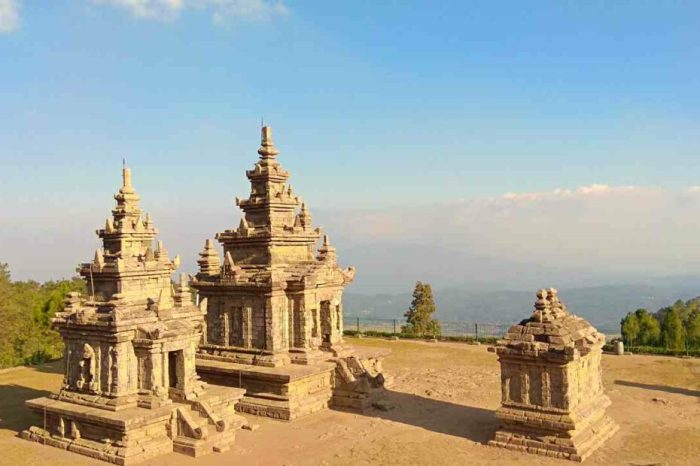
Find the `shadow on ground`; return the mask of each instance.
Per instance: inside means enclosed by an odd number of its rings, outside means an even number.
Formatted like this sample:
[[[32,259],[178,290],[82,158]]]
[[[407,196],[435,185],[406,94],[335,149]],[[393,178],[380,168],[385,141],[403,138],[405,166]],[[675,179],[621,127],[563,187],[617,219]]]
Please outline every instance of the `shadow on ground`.
[[[40,365],[32,366],[35,371],[43,373],[58,374],[64,374],[63,365],[63,359],[49,362]]]
[[[387,390],[364,415],[388,420],[418,427],[435,432],[465,438],[482,444],[488,442],[493,436],[499,424],[494,411],[470,406],[462,405],[412,394]]]
[[[36,420],[33,414],[24,405],[24,401],[45,396],[51,392],[42,390],[38,390],[27,387],[12,384],[10,385],[0,385],[0,429],[8,429],[17,432],[17,433],[31,426]]]
[[[678,394],[695,397],[700,397],[700,391],[696,390],[689,389],[662,385],[652,384],[647,384],[629,381],[621,380],[615,380],[614,384],[618,385],[643,389],[661,391],[668,393]]]

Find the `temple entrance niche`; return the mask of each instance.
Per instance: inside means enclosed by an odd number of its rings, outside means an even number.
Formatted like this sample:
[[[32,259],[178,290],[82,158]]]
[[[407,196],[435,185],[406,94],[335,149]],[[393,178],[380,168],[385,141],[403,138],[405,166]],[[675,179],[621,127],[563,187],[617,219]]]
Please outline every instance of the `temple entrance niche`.
[[[330,344],[331,342],[331,337],[333,329],[333,318],[331,308],[332,310],[330,301],[323,301],[320,303],[321,315],[320,313],[321,321],[322,342]]]
[[[289,335],[289,344],[294,347],[303,348],[305,344],[304,330],[306,326],[305,321],[305,316],[301,304],[300,299],[290,298],[288,300],[288,313],[289,323],[288,327]]]
[[[182,390],[184,387],[182,381],[182,377],[184,374],[184,359],[182,349],[177,351],[172,351],[168,352],[168,384],[169,388]]]
[[[92,347],[87,343],[83,345],[82,357],[79,363],[79,377],[76,385],[79,390],[90,391],[94,391],[96,388],[96,384],[94,379],[96,371],[95,353]]]

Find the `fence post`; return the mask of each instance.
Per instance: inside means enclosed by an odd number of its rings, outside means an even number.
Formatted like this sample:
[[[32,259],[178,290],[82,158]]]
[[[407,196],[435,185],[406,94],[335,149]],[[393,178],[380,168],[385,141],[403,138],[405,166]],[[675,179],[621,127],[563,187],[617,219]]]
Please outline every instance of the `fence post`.
[[[475,341],[479,342],[478,341],[478,323],[473,324],[475,325]]]
[[[393,319],[393,333],[395,336],[396,332],[396,319]]]
[[[361,318],[357,317],[357,332],[359,335],[360,331],[360,319]]]

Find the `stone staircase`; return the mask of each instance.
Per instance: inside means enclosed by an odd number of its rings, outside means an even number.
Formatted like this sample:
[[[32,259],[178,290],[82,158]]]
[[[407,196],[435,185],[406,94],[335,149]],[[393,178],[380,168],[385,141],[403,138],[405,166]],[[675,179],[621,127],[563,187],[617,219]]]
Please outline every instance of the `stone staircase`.
[[[222,452],[228,450],[235,440],[235,434],[247,421],[235,412],[235,404],[243,396],[244,390],[222,387],[209,386],[206,394],[195,400],[184,403],[177,403],[177,407],[173,410],[171,419],[170,430],[173,443],[173,451],[195,457],[212,452]],[[231,396],[231,390],[238,391],[240,396]]]

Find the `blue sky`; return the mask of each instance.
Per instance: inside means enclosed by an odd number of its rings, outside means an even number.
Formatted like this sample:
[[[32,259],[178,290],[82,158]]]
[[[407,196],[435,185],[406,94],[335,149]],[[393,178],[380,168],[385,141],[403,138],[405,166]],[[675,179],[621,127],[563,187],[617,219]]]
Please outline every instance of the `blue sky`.
[[[0,0],[0,195],[3,199],[0,256],[12,256],[11,266],[23,277],[35,272],[6,247],[24,232],[64,229],[69,239],[74,232],[64,224],[100,224],[111,205],[123,156],[134,169],[136,185],[158,221],[214,204],[229,216],[206,231],[238,223],[232,198],[249,192],[243,173],[255,161],[261,116],[273,127],[282,163],[293,172],[292,185],[313,207],[325,211],[400,209],[496,197],[509,193],[549,192],[595,185],[641,187],[680,192],[698,184],[700,137],[700,2],[646,1],[484,1],[480,2],[193,0]]]

